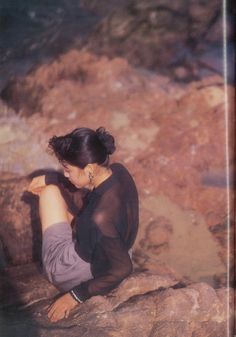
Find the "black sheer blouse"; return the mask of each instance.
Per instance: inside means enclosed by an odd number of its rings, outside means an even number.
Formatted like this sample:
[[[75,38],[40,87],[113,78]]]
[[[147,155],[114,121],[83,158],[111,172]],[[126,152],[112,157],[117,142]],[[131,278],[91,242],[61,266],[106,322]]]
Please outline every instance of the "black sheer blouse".
[[[138,203],[138,193],[134,181],[126,168],[120,164],[117,163],[109,165],[112,171],[112,175],[91,191],[84,189],[76,189],[64,176],[54,172],[46,174],[46,184],[57,184],[60,188],[70,211],[74,215],[75,243],[75,249],[81,258],[90,263],[92,274],[94,278],[80,284],[71,290],[74,297],[81,301],[84,301],[92,296],[105,294],[116,287],[120,282],[132,272],[132,263],[128,252],[135,240],[137,233],[139,220]]]

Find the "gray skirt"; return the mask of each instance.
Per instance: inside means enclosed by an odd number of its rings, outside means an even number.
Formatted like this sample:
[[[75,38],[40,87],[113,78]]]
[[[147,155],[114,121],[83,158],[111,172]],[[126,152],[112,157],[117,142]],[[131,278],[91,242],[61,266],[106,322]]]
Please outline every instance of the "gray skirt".
[[[74,247],[74,242],[72,238],[72,230],[70,224],[65,222],[61,222],[52,225],[43,232],[42,253],[43,270],[46,277],[49,281],[61,291],[66,292],[83,282],[93,278],[91,271],[90,264],[79,257]]]

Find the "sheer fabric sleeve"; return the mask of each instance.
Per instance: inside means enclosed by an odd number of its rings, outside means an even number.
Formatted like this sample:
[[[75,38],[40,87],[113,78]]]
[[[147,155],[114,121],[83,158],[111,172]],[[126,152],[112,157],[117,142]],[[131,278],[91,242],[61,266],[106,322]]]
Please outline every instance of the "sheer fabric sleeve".
[[[77,189],[62,173],[55,171],[51,171],[53,172],[47,172],[45,176],[45,181],[46,185],[52,184],[58,186],[60,190],[62,195],[65,200],[69,210],[72,215],[76,216],[81,208],[83,207],[85,199],[89,191],[90,190],[84,189],[86,188],[81,189]]]
[[[101,252],[109,262],[109,269],[99,274],[99,276],[87,281],[72,289],[72,295],[80,301],[84,301],[95,295],[104,295],[114,288],[125,278],[132,272],[132,263],[128,251],[120,237],[116,229],[116,222],[120,221],[120,204],[118,200],[108,197],[107,202],[99,207],[93,215],[93,222],[97,229],[97,242],[94,249],[94,255],[97,252]]]

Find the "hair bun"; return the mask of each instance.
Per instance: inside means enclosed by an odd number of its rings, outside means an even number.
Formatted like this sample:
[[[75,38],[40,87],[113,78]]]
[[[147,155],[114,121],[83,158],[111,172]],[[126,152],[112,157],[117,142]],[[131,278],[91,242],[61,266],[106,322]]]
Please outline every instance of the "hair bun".
[[[104,127],[99,127],[96,131],[97,136],[102,144],[103,144],[107,151],[107,154],[111,154],[114,153],[115,149],[116,149],[115,145],[115,141],[113,136],[108,132],[106,131]]]

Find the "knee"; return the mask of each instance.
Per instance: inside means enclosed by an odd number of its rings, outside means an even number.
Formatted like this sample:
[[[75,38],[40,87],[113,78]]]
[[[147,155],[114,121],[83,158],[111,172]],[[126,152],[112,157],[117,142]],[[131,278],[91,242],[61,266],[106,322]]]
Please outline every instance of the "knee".
[[[47,185],[42,191],[40,194],[40,200],[43,200],[49,198],[51,199],[59,196],[60,195],[60,190],[58,186],[54,185]]]

